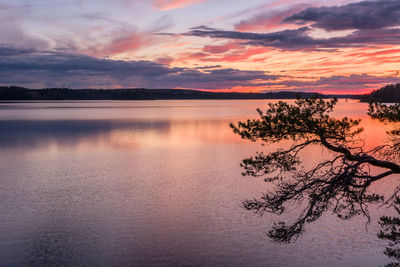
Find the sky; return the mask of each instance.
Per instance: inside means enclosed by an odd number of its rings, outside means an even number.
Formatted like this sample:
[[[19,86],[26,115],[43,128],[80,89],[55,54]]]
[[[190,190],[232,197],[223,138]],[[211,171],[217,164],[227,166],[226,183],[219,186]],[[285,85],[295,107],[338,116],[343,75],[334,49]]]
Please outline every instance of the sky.
[[[31,88],[63,87],[72,88],[178,88],[231,92],[262,92],[286,90],[307,92],[363,94],[386,84],[400,82],[400,0],[359,1],[339,0],[309,0],[305,1],[289,0],[78,0],[0,0],[0,85],[16,85]]]

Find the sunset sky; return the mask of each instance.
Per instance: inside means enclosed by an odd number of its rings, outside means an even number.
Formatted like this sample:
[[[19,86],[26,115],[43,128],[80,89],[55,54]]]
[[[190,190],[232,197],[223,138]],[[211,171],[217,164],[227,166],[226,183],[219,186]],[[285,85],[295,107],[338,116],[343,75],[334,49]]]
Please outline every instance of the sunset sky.
[[[400,82],[400,0],[361,1],[331,0],[327,1],[265,0],[31,0],[0,0],[0,85],[17,85],[32,88],[55,87],[82,88],[182,88],[221,91],[245,91],[258,92],[284,90],[330,93],[364,93],[388,83]]]

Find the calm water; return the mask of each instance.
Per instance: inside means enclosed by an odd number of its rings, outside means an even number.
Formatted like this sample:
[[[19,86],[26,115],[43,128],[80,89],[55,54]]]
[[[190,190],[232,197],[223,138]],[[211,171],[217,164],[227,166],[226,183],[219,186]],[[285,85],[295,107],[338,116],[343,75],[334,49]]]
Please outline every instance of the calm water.
[[[277,216],[266,215],[261,218],[242,209],[239,204],[244,199],[259,195],[270,187],[261,180],[241,176],[240,161],[263,148],[258,144],[252,144],[241,140],[232,134],[228,123],[255,116],[257,107],[264,107],[267,101],[255,100],[225,101],[182,101],[24,102],[0,103],[0,266],[38,265],[89,266],[318,266],[378,266],[388,261],[382,252],[385,244],[376,237],[378,216],[392,213],[387,209],[371,209],[372,221],[366,229],[364,217],[342,221],[329,214],[307,228],[306,233],[293,244],[284,245],[271,242],[265,234],[273,222],[279,220]],[[371,145],[382,141],[385,126],[370,120],[365,116],[367,105],[351,101],[339,103],[335,116],[365,117],[367,144]],[[377,192],[389,192],[396,185],[394,177],[375,185]],[[324,151],[310,151],[310,162],[318,160]]]

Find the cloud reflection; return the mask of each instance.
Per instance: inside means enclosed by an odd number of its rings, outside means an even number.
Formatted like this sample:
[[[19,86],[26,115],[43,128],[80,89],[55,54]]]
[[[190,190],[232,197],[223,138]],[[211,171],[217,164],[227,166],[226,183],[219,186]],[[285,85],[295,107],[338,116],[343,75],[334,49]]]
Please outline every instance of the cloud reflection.
[[[133,149],[143,147],[182,146],[195,145],[207,143],[232,143],[241,142],[241,140],[234,136],[228,126],[229,122],[224,120],[172,121],[165,120],[157,121],[123,120],[13,120],[0,121],[0,149],[30,148],[35,149],[39,147],[45,148],[54,145],[63,147],[94,146],[111,146],[117,148]]]

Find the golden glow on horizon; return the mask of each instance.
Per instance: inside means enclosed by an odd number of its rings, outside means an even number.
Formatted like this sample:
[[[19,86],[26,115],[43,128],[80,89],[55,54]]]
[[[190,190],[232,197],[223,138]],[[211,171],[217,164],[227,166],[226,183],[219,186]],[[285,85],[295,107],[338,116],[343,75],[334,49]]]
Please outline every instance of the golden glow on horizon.
[[[393,11],[385,9],[390,18],[380,17],[382,6],[376,1],[368,1],[368,10],[364,10],[361,2],[350,0],[323,0],[245,1],[233,0],[226,5],[225,1],[195,0],[164,0],[138,1],[124,0],[112,2],[87,0],[77,6],[66,1],[58,5],[43,2],[43,7],[19,6],[11,2],[0,12],[8,12],[18,19],[13,23],[5,23],[3,28],[8,30],[3,34],[0,54],[16,56],[16,65],[5,59],[0,64],[8,72],[0,82],[6,85],[22,79],[18,85],[27,87],[118,88],[128,87],[159,88],[182,88],[219,91],[245,91],[252,92],[274,90],[314,91],[324,93],[364,93],[390,83],[400,82],[399,68],[400,56],[400,22],[394,20],[398,7],[393,4]],[[27,17],[20,21],[20,9],[26,11]],[[321,7],[324,13],[314,14],[314,7]],[[238,74],[240,79],[231,79],[230,73]],[[27,64],[37,74],[27,73]]]

